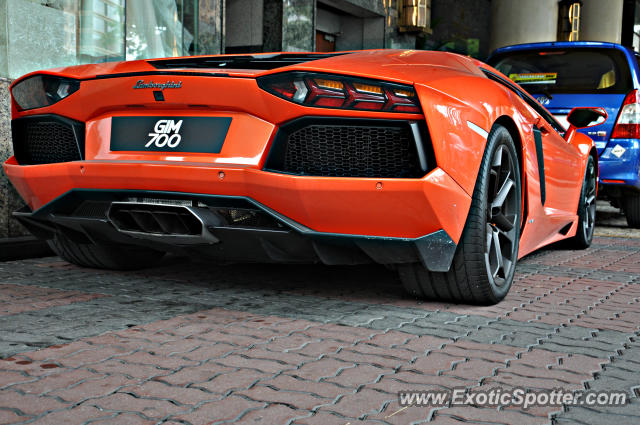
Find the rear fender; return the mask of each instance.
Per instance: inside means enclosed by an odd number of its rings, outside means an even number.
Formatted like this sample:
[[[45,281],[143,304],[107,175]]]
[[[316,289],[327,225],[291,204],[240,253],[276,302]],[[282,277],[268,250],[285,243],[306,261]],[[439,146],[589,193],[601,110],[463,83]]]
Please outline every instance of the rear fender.
[[[430,133],[437,164],[461,186],[466,193],[472,196],[488,135],[496,121],[505,117],[513,121],[518,130],[524,152],[527,148],[526,140],[532,140],[531,125],[527,125],[528,120],[518,105],[521,100],[492,81],[483,77],[469,76],[458,76],[450,81],[438,80],[438,88],[419,84],[415,85]],[[446,88],[446,93],[439,87]],[[523,153],[523,159],[527,156]]]
[[[569,138],[568,142],[573,146],[575,146],[580,155],[582,160],[582,164],[581,175],[585,176],[587,161],[590,155],[594,157],[596,168],[596,173],[598,173],[598,158],[596,146],[593,140],[585,134],[575,131]]]

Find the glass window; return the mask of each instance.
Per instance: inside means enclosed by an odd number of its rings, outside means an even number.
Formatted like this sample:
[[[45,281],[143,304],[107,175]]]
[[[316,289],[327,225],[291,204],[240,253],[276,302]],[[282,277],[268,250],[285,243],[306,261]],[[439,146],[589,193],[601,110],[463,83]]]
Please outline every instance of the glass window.
[[[187,56],[196,50],[194,43],[194,31],[193,24],[195,20],[193,15],[195,11],[193,7],[189,8],[189,0],[138,0],[127,2],[126,15],[126,60],[164,57]],[[187,28],[184,21],[188,21],[192,24]],[[191,5],[195,2],[191,0]]]
[[[7,46],[7,77],[14,78],[37,69],[50,68],[77,64],[78,8],[79,0],[2,0],[6,2],[4,10],[6,22]]]
[[[631,88],[631,80],[629,68],[624,55],[621,51],[613,49],[577,49],[568,49],[530,50],[504,53],[491,59],[490,64],[528,91],[539,93],[545,92],[554,93],[627,93]]]
[[[124,59],[124,20],[125,0],[92,0],[81,2],[80,15],[78,57],[79,63],[98,62]]]
[[[0,77],[17,78],[31,71],[89,63],[113,61],[219,53],[222,36],[222,13],[224,0],[0,0]]]
[[[559,134],[564,135],[565,130],[562,126],[553,116],[553,115],[535,101],[525,92],[512,83],[505,80],[491,71],[485,69],[481,69],[489,79],[497,82],[513,92],[517,95],[533,109],[559,133]]]

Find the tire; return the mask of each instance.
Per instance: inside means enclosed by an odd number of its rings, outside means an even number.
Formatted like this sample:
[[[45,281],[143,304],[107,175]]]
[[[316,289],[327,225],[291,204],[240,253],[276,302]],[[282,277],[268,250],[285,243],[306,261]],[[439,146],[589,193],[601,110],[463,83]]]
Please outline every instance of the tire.
[[[399,265],[400,280],[405,288],[411,295],[421,298],[435,299],[477,304],[494,304],[502,300],[508,292],[513,281],[517,260],[521,222],[521,179],[517,154],[512,137],[504,127],[497,125],[490,132],[480,167],[467,220],[449,272],[430,272],[420,263]]]
[[[581,249],[586,249],[591,245],[593,238],[595,228],[597,175],[595,161],[592,156],[589,156],[586,167],[580,197],[577,213],[578,213],[578,227],[575,236],[570,239],[569,242],[572,248]]]
[[[83,267],[116,270],[135,270],[149,267],[155,265],[164,257],[165,253],[142,247],[123,245],[111,245],[79,244],[62,235],[57,234],[54,239],[47,241],[49,245],[55,253],[67,262]]]
[[[625,195],[623,199],[623,210],[629,227],[637,229],[640,229],[640,192],[635,192],[628,191]]]

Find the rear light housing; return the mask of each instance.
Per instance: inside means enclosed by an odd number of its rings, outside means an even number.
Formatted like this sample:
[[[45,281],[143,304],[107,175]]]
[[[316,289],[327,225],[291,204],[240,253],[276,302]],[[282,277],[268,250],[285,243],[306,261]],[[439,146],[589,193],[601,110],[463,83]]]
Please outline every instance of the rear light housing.
[[[616,124],[612,133],[611,138],[635,139],[640,138],[640,97],[637,89],[635,89],[627,94],[622,105]]]
[[[40,108],[52,105],[74,93],[79,89],[80,82],[76,80],[60,77],[48,75],[34,75],[15,83],[11,89],[12,96],[20,110],[26,110]]]
[[[369,79],[365,79],[328,74],[297,72],[287,72],[258,78],[258,85],[264,90],[283,99],[306,106],[356,110],[418,114],[422,112],[417,94],[412,86]]]

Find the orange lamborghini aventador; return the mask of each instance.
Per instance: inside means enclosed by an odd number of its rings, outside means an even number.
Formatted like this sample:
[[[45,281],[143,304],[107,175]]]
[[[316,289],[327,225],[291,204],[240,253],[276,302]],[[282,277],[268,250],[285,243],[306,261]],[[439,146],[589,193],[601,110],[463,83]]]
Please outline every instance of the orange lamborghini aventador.
[[[68,67],[28,74],[12,84],[12,133],[15,154],[3,168],[29,207],[14,214],[34,235],[47,240],[60,257],[81,266],[121,269],[139,268],[153,264],[169,251],[217,261],[320,262],[327,264],[381,263],[397,269],[403,286],[414,296],[477,303],[498,303],[509,291],[518,259],[543,245],[570,238],[576,247],[588,247],[593,237],[598,159],[592,139],[574,130],[594,123],[607,113],[600,109],[577,108],[567,117],[571,127],[566,131],[542,106],[495,69],[469,58],[444,52],[378,50],[328,54],[288,53],[187,57]]]

